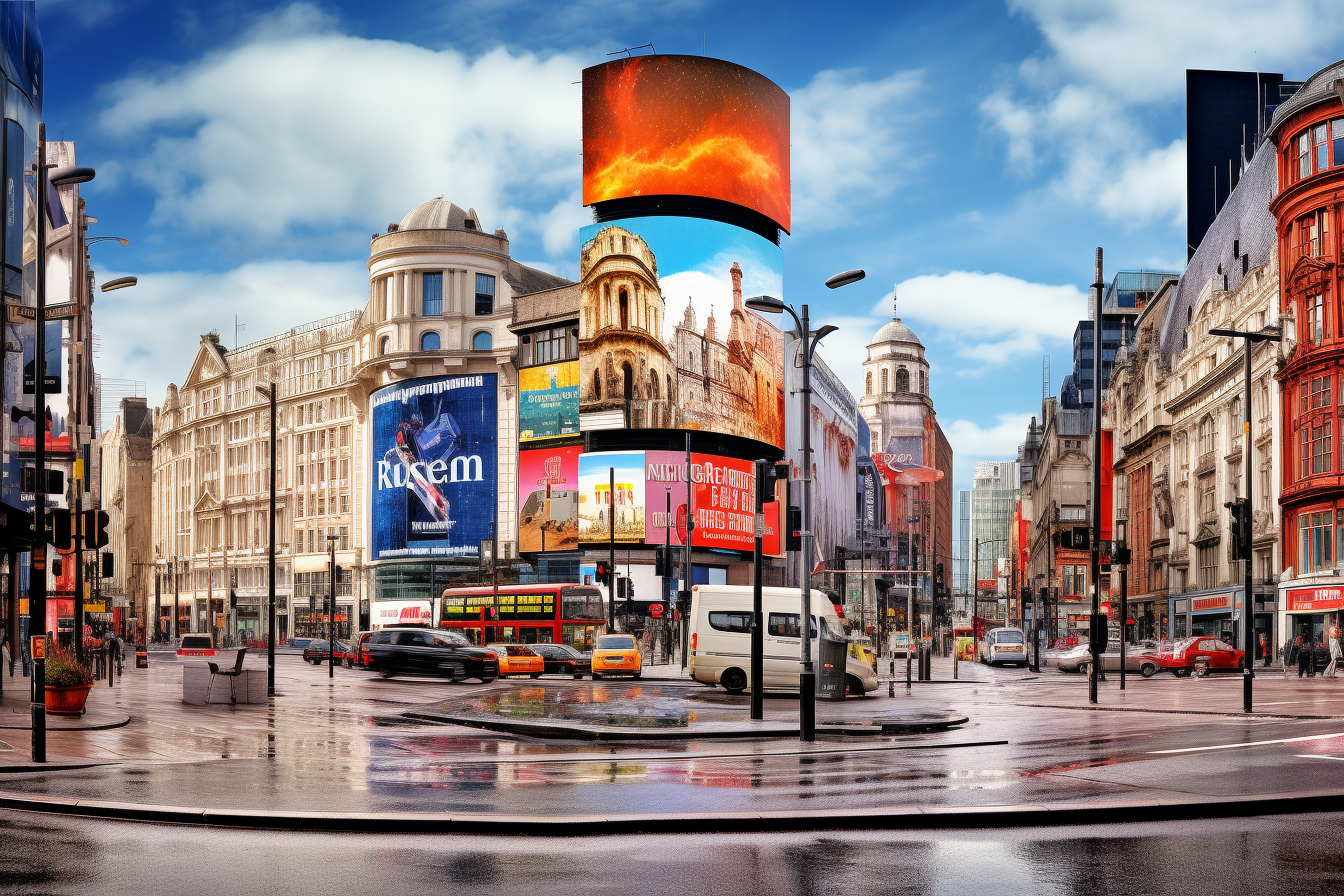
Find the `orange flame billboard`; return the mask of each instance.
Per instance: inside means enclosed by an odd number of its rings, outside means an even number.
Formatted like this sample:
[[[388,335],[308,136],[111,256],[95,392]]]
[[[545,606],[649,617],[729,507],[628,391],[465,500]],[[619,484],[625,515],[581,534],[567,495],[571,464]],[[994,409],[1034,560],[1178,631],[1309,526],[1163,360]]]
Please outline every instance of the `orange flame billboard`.
[[[585,69],[583,76],[583,204],[640,196],[675,195],[711,198],[743,206],[768,217],[786,231],[790,231],[789,98],[783,90],[761,75],[736,64],[706,57],[669,55],[632,57]]]

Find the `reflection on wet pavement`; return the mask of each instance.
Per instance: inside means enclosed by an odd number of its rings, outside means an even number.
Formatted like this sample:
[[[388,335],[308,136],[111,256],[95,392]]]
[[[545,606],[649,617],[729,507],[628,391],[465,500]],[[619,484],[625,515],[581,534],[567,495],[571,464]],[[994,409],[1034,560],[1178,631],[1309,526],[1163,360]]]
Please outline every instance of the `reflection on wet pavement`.
[[[476,716],[484,718],[554,720],[612,727],[647,728],[687,728],[697,715],[684,707],[685,687],[671,689],[658,686],[580,684],[559,686],[539,684],[510,691],[481,694],[440,704],[442,708],[460,716]]]

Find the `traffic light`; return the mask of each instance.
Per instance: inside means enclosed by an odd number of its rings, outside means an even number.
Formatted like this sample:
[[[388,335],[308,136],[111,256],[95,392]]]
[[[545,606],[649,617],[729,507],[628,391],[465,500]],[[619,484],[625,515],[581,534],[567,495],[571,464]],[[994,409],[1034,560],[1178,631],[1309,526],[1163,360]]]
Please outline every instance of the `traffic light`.
[[[50,508],[46,520],[46,541],[51,544],[59,551],[69,551],[73,545],[71,512],[67,509]]]
[[[657,546],[655,553],[655,575],[667,578],[674,578],[678,577],[679,561],[679,548],[670,546]]]
[[[755,465],[757,476],[757,496],[758,506],[775,500],[776,484],[781,481],[788,482],[789,466],[787,462],[774,463],[760,459]]]
[[[112,578],[114,575],[114,555],[108,551],[101,554],[101,578]]]
[[[1248,499],[1242,498],[1224,504],[1230,511],[1230,532],[1231,560],[1249,560],[1251,553],[1251,542],[1250,509]]]
[[[789,506],[788,511],[788,522],[786,538],[786,551],[802,551],[802,532],[803,524],[801,507]]]
[[[1090,617],[1090,640],[1098,652],[1105,652],[1109,637],[1109,621],[1107,616],[1103,614],[1097,614]]]
[[[85,510],[83,514],[83,527],[84,547],[91,550],[103,547],[108,544],[109,538],[106,529],[110,521],[109,512],[102,510]]]
[[[617,582],[617,597],[621,600],[631,600],[633,596],[632,580],[627,577],[618,577]]]
[[[611,565],[606,561],[598,561],[596,564],[596,571],[595,578],[598,583],[608,588],[612,587],[612,572]]]
[[[935,566],[935,586],[939,589],[941,589],[944,583],[944,567],[943,563],[937,563]]]

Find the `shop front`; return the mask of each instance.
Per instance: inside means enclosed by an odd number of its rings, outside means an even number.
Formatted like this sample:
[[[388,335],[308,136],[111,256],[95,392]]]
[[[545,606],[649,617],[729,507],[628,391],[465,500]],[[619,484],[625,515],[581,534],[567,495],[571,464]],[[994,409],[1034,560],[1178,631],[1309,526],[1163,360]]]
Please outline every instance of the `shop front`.
[[[1231,644],[1239,644],[1234,617],[1237,593],[1236,589],[1226,589],[1218,591],[1193,592],[1170,598],[1169,637],[1175,639],[1200,636],[1217,637]]]
[[[1307,587],[1292,587],[1284,589],[1284,606],[1285,620],[1282,628],[1286,645],[1301,637],[1303,643],[1324,643],[1328,637],[1337,636],[1344,605],[1344,583],[1335,582]]]

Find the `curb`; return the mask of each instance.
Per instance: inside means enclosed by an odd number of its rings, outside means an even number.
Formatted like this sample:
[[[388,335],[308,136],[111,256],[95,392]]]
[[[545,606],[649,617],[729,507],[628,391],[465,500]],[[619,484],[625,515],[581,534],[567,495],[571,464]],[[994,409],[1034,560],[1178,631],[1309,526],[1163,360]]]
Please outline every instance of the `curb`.
[[[792,812],[740,812],[713,814],[556,816],[452,815],[432,813],[329,813],[160,806],[51,797],[39,798],[0,791],[0,807],[13,810],[146,823],[166,823],[241,829],[367,833],[443,833],[503,836],[565,837],[622,834],[764,833],[821,830],[900,830],[1008,828],[1154,822],[1338,811],[1344,791],[1314,791],[1295,794],[1263,794],[1252,797],[1217,799],[1159,799],[1147,805],[1113,801],[1000,806],[845,809]]]
[[[1036,703],[1019,703],[1015,702],[1010,705],[1032,708],[1043,708],[1100,712],[1124,712],[1211,716],[1252,719],[1295,721],[1299,720],[1310,721],[1337,720],[1344,717],[1339,715],[1300,715],[1261,713],[1253,712],[1249,714],[1235,711],[1156,708],[1117,706],[1056,704]]]
[[[132,717],[128,714],[114,716],[112,720],[104,722],[63,724],[53,724],[54,720],[62,718],[48,713],[46,730],[50,732],[65,731],[92,731],[113,729],[128,726]],[[25,724],[7,724],[0,721],[0,730],[17,730],[21,731],[32,730],[31,717],[25,717]]]

